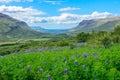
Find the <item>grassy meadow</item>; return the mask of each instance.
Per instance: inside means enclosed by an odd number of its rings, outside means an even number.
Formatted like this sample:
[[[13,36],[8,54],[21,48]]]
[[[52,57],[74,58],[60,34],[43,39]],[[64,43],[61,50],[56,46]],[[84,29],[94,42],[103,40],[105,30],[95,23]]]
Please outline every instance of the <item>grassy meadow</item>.
[[[88,33],[83,33],[85,32],[80,33],[75,36],[71,36],[59,38],[45,39],[47,38],[41,39],[25,40],[22,42],[18,42],[1,44],[0,47],[0,80],[120,80],[120,30],[120,26],[118,26],[113,30],[115,31],[109,32],[103,31]]]
[[[49,49],[47,48],[42,50],[38,52],[20,53],[16,53],[8,55],[2,57],[1,55],[0,60],[0,80],[120,80],[120,45],[117,44],[112,46],[108,49],[102,48],[97,48],[85,46],[78,47],[73,49],[71,49],[68,47],[51,48]]]

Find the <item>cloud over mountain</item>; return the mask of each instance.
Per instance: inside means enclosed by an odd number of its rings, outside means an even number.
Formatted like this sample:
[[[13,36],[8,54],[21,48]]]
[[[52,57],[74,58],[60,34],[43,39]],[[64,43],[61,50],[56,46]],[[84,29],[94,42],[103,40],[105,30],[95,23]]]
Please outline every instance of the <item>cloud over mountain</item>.
[[[63,13],[59,16],[43,17],[37,19],[38,21],[39,23],[39,21],[42,22],[43,22],[43,20],[47,23],[61,24],[67,24],[78,23],[82,21],[83,20],[95,19],[106,18],[111,16],[114,15],[108,12],[101,12],[103,13],[97,12],[96,11],[91,14],[82,15],[76,14],[67,13]]]
[[[82,20],[97,19],[102,18],[106,18],[111,16],[114,14],[107,12],[98,12],[96,11],[90,14],[81,15],[79,14],[66,13],[62,13],[58,16],[47,16],[43,17],[42,15],[46,14],[45,12],[35,9],[31,7],[24,8],[20,6],[7,6],[3,5],[1,6],[0,7],[0,12],[11,16],[15,18],[26,22],[30,25],[33,25],[37,23],[39,24],[42,23],[59,24],[72,24],[81,22]],[[75,10],[75,8],[72,8],[72,10]],[[71,8],[67,9],[66,10],[71,10],[69,9]],[[65,9],[63,10],[64,12],[65,10]]]
[[[17,19],[22,20],[28,23],[28,24],[33,22],[33,21],[36,17],[37,16],[43,15],[46,14],[45,12],[35,9],[31,7],[24,8],[20,6],[7,6],[4,5],[0,6],[0,12],[11,16]]]

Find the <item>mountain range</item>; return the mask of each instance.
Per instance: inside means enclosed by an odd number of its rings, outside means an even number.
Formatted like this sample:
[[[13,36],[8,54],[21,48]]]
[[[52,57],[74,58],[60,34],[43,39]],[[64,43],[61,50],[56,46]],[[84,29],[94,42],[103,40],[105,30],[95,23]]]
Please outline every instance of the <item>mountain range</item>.
[[[31,28],[24,22],[13,18],[7,15],[0,13],[0,41],[4,41],[15,40],[29,38],[36,38],[41,37],[47,34],[40,32],[36,31]]]
[[[76,34],[82,32],[90,32],[94,30],[95,31],[101,31],[99,30],[106,31],[112,31],[116,25],[120,25],[120,17],[114,17],[102,19],[96,19],[88,20],[84,20],[78,24],[79,25],[71,29],[64,29],[66,30],[60,29],[45,29],[39,26],[34,26],[30,27],[24,22],[13,18],[7,15],[0,13],[0,41],[8,41],[23,39],[30,39],[37,38],[46,37],[50,37],[57,36],[53,34],[70,34],[68,35],[72,34]]]
[[[60,34],[61,34],[69,32],[69,29],[46,29],[39,26],[32,26],[31,28],[37,31],[39,31],[45,33]]]
[[[104,31],[112,31],[116,25],[120,25],[120,17],[110,17],[112,18],[99,19],[85,20],[84,20],[77,25],[79,26],[74,27],[76,28],[70,29],[70,32],[74,33],[85,32],[90,32],[94,30],[95,31],[101,31],[99,30]]]
[[[120,17],[112,17],[110,18],[98,19],[84,20],[81,22],[75,27],[71,29],[45,29],[39,26],[32,26],[33,29],[39,31],[46,33],[51,33],[58,34],[62,33],[75,34],[82,32],[87,32],[98,31],[102,30],[100,31],[112,31],[116,25],[120,25]]]

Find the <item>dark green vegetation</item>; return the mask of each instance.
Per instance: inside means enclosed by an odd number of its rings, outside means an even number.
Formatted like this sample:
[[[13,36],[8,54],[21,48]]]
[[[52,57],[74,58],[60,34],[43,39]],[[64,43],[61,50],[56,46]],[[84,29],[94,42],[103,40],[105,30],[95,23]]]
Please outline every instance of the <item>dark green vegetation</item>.
[[[120,43],[120,26],[118,26],[120,25],[116,26],[114,30],[112,32],[102,31],[95,32],[93,31],[90,33],[88,33],[82,32],[77,35],[77,41],[80,42],[87,42],[88,46],[90,44],[91,46],[91,43],[94,47],[94,45],[101,46],[101,45],[106,48],[112,45],[112,44],[116,44]]]
[[[20,51],[25,52],[29,50],[34,50],[47,47],[51,47],[64,46],[68,46],[72,40],[69,40],[71,38],[65,35],[61,35],[63,34],[59,35],[58,37],[50,38],[40,38],[42,39],[38,38],[39,39],[22,40],[14,42],[5,42],[0,44],[0,55],[3,55],[1,56],[6,55],[13,53],[20,52],[22,52]],[[61,38],[63,37],[68,37],[66,38]],[[68,43],[67,39],[68,40],[70,41]]]
[[[25,41],[18,41],[13,43],[9,43],[1,44],[0,47],[0,55],[4,55],[18,52],[22,52],[20,51],[25,52],[27,50],[33,50],[33,51],[37,49],[48,47],[61,47],[68,46],[72,49],[78,46],[79,45],[83,45],[85,44],[89,46],[100,47],[108,48],[114,44],[119,44],[120,42],[120,35],[119,30],[120,32],[120,26],[116,26],[114,30],[111,32],[102,31],[96,32],[93,31],[92,33],[88,33],[82,32],[77,35],[78,36],[73,37],[62,34],[58,37],[52,38],[39,39],[35,39],[31,40],[32,39]]]

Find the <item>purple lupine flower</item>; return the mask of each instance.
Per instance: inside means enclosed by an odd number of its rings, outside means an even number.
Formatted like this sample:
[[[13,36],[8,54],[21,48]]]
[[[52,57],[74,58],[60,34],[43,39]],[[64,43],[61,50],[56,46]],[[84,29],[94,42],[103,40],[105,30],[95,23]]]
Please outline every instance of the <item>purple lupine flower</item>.
[[[76,44],[78,45],[76,46],[84,46],[85,44],[85,42],[81,42]]]
[[[63,73],[67,73],[68,71],[68,69],[64,69],[63,72]]]
[[[75,66],[78,66],[78,61],[76,61],[74,62]]]
[[[86,65],[82,65],[82,69],[85,69],[86,67]]]
[[[78,55],[77,58],[80,58],[81,55]]]
[[[18,64],[18,68],[22,67],[20,66],[22,65]]]
[[[86,57],[88,56],[85,52],[84,57],[84,58],[88,58]]]
[[[66,62],[67,60],[68,59],[64,58],[63,61]]]
[[[31,49],[27,50],[26,49],[26,53],[30,53],[35,51],[33,50],[29,50]]]
[[[24,60],[20,60],[20,62],[24,62]]]
[[[27,67],[28,72],[29,71],[30,71],[31,68],[29,64]]]
[[[44,48],[40,48],[39,51],[39,52],[43,52],[44,50]]]
[[[98,60],[99,58],[97,55],[95,59]]]
[[[108,63],[111,61],[108,59],[106,59],[105,62]]]
[[[49,80],[50,80],[50,75],[48,75],[45,77]]]
[[[96,54],[97,53],[92,53],[92,56],[95,56]]]
[[[40,73],[43,73],[43,69],[41,67],[39,70]]]

